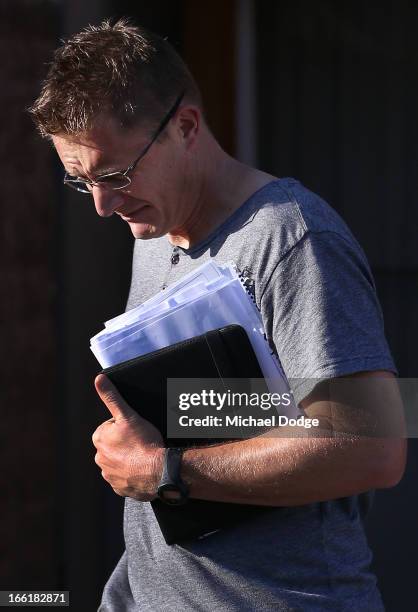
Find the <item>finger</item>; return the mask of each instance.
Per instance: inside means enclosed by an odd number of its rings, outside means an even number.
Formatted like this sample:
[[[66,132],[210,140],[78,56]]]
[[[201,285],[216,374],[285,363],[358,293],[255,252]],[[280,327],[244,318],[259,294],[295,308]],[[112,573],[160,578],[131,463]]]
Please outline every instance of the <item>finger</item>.
[[[126,492],[122,489],[120,489],[112,487],[113,491],[118,495],[122,497],[126,497],[127,496]]]
[[[101,436],[101,426],[102,428],[101,424],[100,426],[96,428],[96,429],[92,435],[92,442],[95,447],[97,447],[100,442]]]
[[[98,394],[101,399],[107,407],[115,420],[120,419],[125,419],[137,414],[133,410],[122,397],[116,388],[106,375],[100,374],[95,378],[95,387]]]

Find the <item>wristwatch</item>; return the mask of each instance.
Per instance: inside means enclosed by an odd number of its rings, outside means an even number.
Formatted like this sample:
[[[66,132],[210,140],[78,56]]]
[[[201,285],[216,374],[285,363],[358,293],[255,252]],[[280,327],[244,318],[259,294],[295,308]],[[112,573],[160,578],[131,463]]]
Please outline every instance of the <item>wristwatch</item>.
[[[183,449],[177,448],[166,448],[165,450],[162,476],[157,491],[158,498],[168,505],[181,505],[186,503],[188,499],[189,491],[187,486],[181,478],[180,472]]]

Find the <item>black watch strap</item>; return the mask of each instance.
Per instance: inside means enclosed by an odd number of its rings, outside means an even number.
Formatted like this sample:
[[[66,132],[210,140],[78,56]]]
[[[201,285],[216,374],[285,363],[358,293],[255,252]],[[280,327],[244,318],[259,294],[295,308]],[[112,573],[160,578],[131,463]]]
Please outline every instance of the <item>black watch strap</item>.
[[[165,451],[162,476],[157,491],[158,497],[165,503],[172,505],[180,505],[186,503],[188,498],[188,488],[181,478],[180,473],[183,449],[177,448],[166,448]]]

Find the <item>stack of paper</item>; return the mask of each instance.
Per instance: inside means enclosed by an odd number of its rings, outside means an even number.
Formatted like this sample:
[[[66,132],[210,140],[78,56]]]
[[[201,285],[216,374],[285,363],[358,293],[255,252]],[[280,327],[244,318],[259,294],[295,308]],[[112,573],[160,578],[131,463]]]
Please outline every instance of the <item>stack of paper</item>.
[[[244,287],[234,264],[219,265],[211,260],[137,307],[105,323],[105,328],[91,339],[91,349],[102,367],[106,368],[136,357],[230,324],[240,324],[247,333],[270,391],[281,393],[289,390],[288,383],[278,360],[272,352],[265,338],[261,319],[258,309]]]

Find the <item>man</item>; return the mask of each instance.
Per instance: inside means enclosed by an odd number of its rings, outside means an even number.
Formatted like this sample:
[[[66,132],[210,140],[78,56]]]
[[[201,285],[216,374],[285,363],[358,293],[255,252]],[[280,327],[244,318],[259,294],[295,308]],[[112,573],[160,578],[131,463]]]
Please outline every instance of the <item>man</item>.
[[[223,152],[206,125],[199,91],[186,66],[166,41],[151,33],[121,21],[112,26],[106,22],[75,35],[57,51],[32,114],[42,134],[51,139],[64,166],[66,184],[92,196],[98,215],[105,217],[116,214],[129,225],[136,241],[128,309],[136,306],[211,257],[220,263],[233,259],[246,278],[262,316],[267,338],[278,354],[288,378],[306,378],[296,393],[307,416],[320,415],[328,426],[336,427],[328,415],[331,407],[347,435],[315,437],[260,437],[204,448],[185,450],[177,474],[192,498],[270,506],[271,511],[207,537],[170,546],[164,542],[148,501],[156,497],[166,455],[160,432],[130,409],[104,375],[96,379],[96,389],[113,417],[98,427],[93,437],[102,474],[118,494],[126,497],[124,522],[126,550],[104,589],[100,611],[219,610],[383,610],[374,575],[369,572],[370,554],[361,524],[372,489],[394,486],[401,478],[405,462],[405,442],[400,438],[357,435],[355,402],[338,396],[330,404],[323,387],[307,379],[335,379],[346,375],[359,384],[356,398],[372,412],[402,421],[393,377],[396,371],[384,337],[381,315],[368,265],[360,248],[341,219],[324,202],[293,179],[280,179],[240,163]],[[381,393],[382,382],[390,383],[390,395]]]

